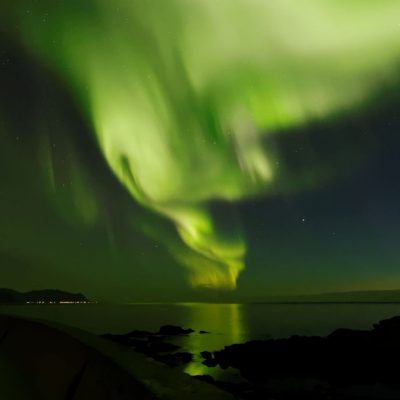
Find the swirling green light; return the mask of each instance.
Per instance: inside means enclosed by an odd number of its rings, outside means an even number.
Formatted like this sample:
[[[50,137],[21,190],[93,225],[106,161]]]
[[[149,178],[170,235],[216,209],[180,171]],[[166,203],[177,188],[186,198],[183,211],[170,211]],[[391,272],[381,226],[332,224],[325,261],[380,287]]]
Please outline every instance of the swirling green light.
[[[27,13],[26,2],[16,1],[13,7],[21,22],[22,40],[33,51],[55,67],[72,88],[93,125],[99,146],[111,169],[136,200],[173,221],[182,240],[193,252],[176,251],[175,255],[191,272],[190,280],[194,286],[234,288],[239,274],[243,270],[246,245],[236,224],[222,228],[209,209],[209,202],[216,200],[232,202],[263,193],[272,186],[279,175],[273,153],[263,145],[263,137],[317,118],[325,118],[343,109],[361,104],[380,81],[392,76],[394,62],[400,53],[398,17],[400,5],[397,0],[300,1],[296,0],[193,0],[127,1],[89,0],[84,5],[79,1],[40,1],[31,4]]]

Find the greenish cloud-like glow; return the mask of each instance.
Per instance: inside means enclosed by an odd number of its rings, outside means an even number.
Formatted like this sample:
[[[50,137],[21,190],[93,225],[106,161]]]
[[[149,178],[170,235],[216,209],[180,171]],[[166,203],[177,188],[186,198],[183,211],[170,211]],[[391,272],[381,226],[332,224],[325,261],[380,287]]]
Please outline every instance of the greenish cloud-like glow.
[[[282,176],[276,153],[265,145],[265,139],[282,131],[361,105],[381,82],[393,76],[395,63],[400,54],[399,2],[395,0],[302,1],[296,0],[196,0],[126,1],[91,0],[87,1],[40,1],[31,8],[17,0],[12,13],[20,22],[20,38],[25,45],[57,71],[72,89],[94,131],[99,147],[112,171],[139,203],[173,221],[186,249],[162,236],[158,237],[179,261],[189,269],[192,286],[235,289],[237,279],[244,266],[246,243],[237,223],[221,224],[211,211],[210,203],[217,200],[232,203],[254,196],[265,195]],[[82,176],[72,163],[70,172],[77,184],[72,198],[79,203],[83,219],[89,223],[97,217],[96,204]],[[149,235],[158,236],[155,229]]]

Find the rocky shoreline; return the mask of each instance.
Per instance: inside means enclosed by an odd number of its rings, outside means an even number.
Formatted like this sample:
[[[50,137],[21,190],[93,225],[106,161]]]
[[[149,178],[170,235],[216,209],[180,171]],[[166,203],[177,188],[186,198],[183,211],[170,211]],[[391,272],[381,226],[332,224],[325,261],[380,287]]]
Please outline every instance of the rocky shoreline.
[[[258,340],[227,346],[221,350],[212,352],[204,351],[200,353],[203,364],[209,367],[236,368],[243,379],[236,383],[216,380],[208,375],[197,375],[196,378],[214,385],[232,394],[239,399],[274,399],[278,400],[319,399],[358,399],[382,400],[400,398],[400,376],[396,364],[400,356],[400,316],[374,323],[372,330],[337,329],[325,337],[296,335],[283,339]],[[196,355],[181,351],[178,345],[167,342],[170,337],[194,334],[194,330],[173,326],[164,326],[157,332],[134,331],[123,335],[101,335],[106,339],[131,348],[171,367],[177,367],[191,362]]]
[[[129,400],[133,399],[144,400],[201,400],[205,399],[216,400],[233,400],[234,396],[216,387],[194,379],[178,370],[162,364],[136,351],[117,345],[94,334],[72,327],[53,322],[0,314],[0,400],[7,400]]]
[[[107,334],[100,335],[103,338],[112,341],[120,345],[132,348],[136,351],[172,367],[183,365],[193,360],[193,354],[188,352],[178,351],[181,346],[165,341],[166,338],[173,336],[179,336],[191,334],[195,331],[191,329],[184,329],[180,327],[171,325],[161,326],[159,331],[154,333],[146,331],[136,330],[123,335]]]

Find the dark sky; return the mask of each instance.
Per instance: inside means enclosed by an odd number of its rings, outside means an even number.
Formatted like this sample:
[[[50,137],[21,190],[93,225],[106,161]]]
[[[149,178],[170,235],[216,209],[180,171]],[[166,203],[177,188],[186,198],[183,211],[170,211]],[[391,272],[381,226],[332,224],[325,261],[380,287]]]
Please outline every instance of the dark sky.
[[[0,286],[24,290],[52,288],[83,292],[91,298],[115,301],[236,301],[259,300],[271,295],[400,288],[399,252],[400,226],[399,144],[400,122],[398,116],[400,101],[395,64],[372,75],[374,82],[358,102],[345,99],[341,106],[332,105],[316,114],[311,111],[301,118],[284,110],[286,122],[259,122],[258,111],[254,111],[256,128],[247,126],[230,141],[224,128],[226,108],[239,100],[221,83],[200,97],[184,57],[172,49],[163,47],[145,57],[134,59],[138,81],[144,78],[144,65],[161,62],[161,72],[152,67],[149,71],[157,77],[157,90],[149,85],[150,98],[159,98],[160,123],[168,134],[168,156],[159,138],[147,143],[151,130],[143,137],[136,133],[149,118],[157,121],[157,115],[142,113],[124,116],[143,100],[119,94],[111,83],[97,95],[96,72],[111,82],[118,73],[127,74],[120,60],[109,55],[100,72],[93,67],[93,79],[83,67],[89,58],[62,64],[76,47],[57,41],[56,57],[42,49],[61,37],[50,35],[64,27],[41,28],[47,19],[59,22],[59,17],[44,0],[35,12],[35,3],[18,1],[15,7],[35,14],[27,23],[35,34],[30,43],[22,26],[24,19],[16,16],[0,34]],[[263,62],[261,72],[239,73],[240,89],[264,84],[263,74],[275,77],[267,81],[271,88],[281,78]],[[81,34],[86,54],[91,54],[95,41],[86,41],[86,36],[92,33],[85,23],[87,10],[69,10],[77,30],[70,29],[75,41]],[[134,51],[143,53],[157,42],[151,25],[133,33]],[[97,39],[105,52],[109,40],[122,40],[115,29],[107,29],[98,14],[88,20],[99,25]],[[323,83],[327,98],[340,98],[342,89]],[[306,109],[317,104],[308,94],[298,100]],[[293,84],[300,93],[306,92],[293,67]],[[272,178],[266,175],[264,155],[273,166]],[[128,127],[129,140],[119,130],[120,123]],[[370,63],[364,60],[362,68],[354,61],[354,69],[369,69]],[[272,102],[276,110],[280,94],[277,90]],[[317,75],[320,67],[306,64]],[[120,153],[114,165],[114,150],[118,147]],[[81,72],[76,80],[72,77],[74,68]],[[111,131],[102,135],[102,129],[111,124]],[[145,9],[159,19],[158,11]],[[331,76],[340,82],[340,73]]]

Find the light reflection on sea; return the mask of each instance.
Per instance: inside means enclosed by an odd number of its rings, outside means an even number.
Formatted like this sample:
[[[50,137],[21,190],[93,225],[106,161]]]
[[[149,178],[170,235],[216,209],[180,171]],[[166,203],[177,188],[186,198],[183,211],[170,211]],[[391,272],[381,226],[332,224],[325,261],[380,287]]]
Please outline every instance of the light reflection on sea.
[[[163,325],[175,325],[196,330],[192,334],[179,338],[170,339],[182,346],[181,351],[187,351],[194,354],[194,361],[182,369],[191,375],[209,374],[220,379],[232,375],[232,371],[224,371],[218,368],[208,368],[201,363],[200,351],[216,351],[227,345],[244,342],[248,340],[287,337],[293,334],[306,335],[326,335],[338,328],[370,329],[374,322],[400,314],[400,304],[232,304],[186,303],[172,304],[98,304],[76,305],[22,305],[8,306],[0,305],[0,313],[5,313],[39,319],[49,320],[77,327],[97,334],[106,333],[122,334],[136,329],[156,332]],[[200,329],[210,333],[200,334]]]

